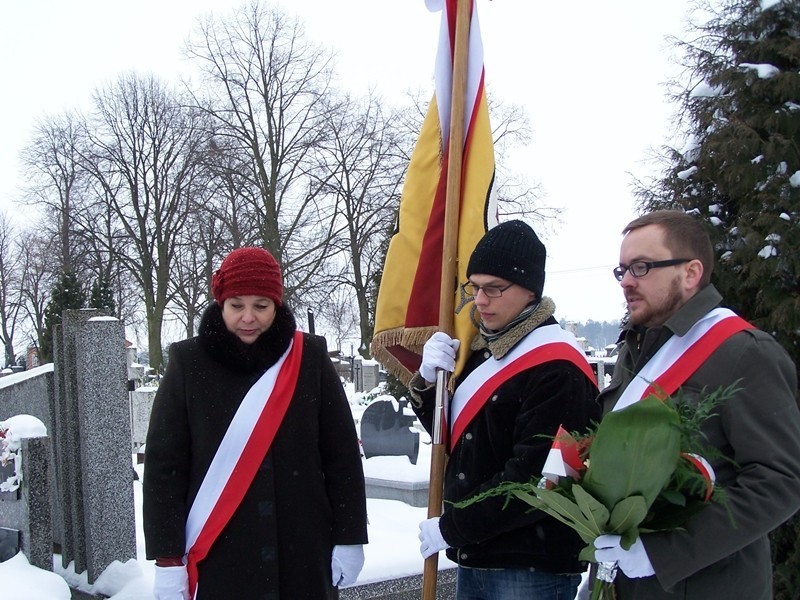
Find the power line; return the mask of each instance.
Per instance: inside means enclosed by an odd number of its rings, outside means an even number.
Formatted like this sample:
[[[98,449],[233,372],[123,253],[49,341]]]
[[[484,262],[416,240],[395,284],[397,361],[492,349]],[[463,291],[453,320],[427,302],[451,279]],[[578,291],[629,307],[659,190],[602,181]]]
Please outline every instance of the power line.
[[[610,273],[613,268],[618,265],[599,265],[601,266],[584,267],[558,270],[554,271],[547,271],[547,275],[552,275],[570,273],[576,273],[581,272],[602,270],[606,270]]]

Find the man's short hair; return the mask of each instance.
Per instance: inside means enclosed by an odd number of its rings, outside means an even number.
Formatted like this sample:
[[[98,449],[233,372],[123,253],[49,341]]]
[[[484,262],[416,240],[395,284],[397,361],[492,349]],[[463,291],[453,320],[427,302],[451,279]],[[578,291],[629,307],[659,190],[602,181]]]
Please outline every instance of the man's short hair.
[[[650,225],[658,225],[665,231],[665,244],[675,258],[687,258],[700,260],[703,266],[703,274],[699,286],[704,287],[709,284],[714,265],[714,254],[709,235],[701,221],[682,211],[676,210],[659,210],[641,216],[628,223],[622,232],[624,235],[636,229]]]

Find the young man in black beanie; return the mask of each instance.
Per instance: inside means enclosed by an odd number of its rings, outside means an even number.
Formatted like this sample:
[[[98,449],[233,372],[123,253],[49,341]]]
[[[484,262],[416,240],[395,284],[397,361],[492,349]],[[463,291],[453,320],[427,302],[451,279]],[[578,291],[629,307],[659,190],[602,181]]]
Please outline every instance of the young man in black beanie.
[[[446,548],[448,557],[458,564],[457,600],[573,599],[585,567],[576,557],[584,544],[571,529],[525,503],[498,496],[459,509],[453,504],[508,481],[526,482],[540,476],[554,436],[560,424],[568,431],[581,431],[600,416],[595,380],[589,364],[571,334],[561,329],[553,315],[556,307],[551,299],[543,296],[546,250],[534,231],[522,221],[515,220],[495,226],[484,235],[470,257],[464,289],[474,299],[474,311],[480,330],[468,349],[470,356],[462,374],[458,378],[447,421],[450,429],[449,457],[444,478],[444,513],[420,523],[421,552],[424,558]],[[433,419],[436,369],[452,372],[460,342],[439,331],[424,345],[422,365],[409,384],[413,406],[423,425],[431,432]]]

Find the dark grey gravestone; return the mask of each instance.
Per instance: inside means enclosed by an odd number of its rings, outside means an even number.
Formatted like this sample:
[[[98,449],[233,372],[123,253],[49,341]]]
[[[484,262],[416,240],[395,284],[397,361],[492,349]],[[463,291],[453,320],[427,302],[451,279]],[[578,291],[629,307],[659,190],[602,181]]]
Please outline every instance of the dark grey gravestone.
[[[27,520],[23,535],[23,548],[30,564],[44,570],[52,571],[53,543],[53,532],[51,512],[50,460],[51,454],[51,441],[49,437],[23,438],[21,446],[23,476],[22,485],[22,502],[27,508]]]
[[[132,450],[136,451],[146,442],[146,436],[149,425],[149,419],[156,392],[156,388],[147,386],[139,388],[129,392],[130,400],[131,428]]]
[[[0,463],[0,482],[4,482],[16,474],[14,461],[9,461],[5,464]],[[0,491],[0,502],[9,501],[14,501],[19,500],[20,493],[18,489],[11,491]]]
[[[96,317],[75,324],[77,330],[75,335],[78,423],[81,434],[82,492],[84,511],[88,580],[91,584],[115,559],[124,562],[136,558],[135,519],[132,480],[130,415],[127,385],[127,369],[124,346],[124,327],[118,319],[106,317]]]
[[[363,374],[363,358],[360,356],[355,356],[353,362],[353,368],[352,380],[354,384],[354,392],[363,392],[365,388],[364,389]]]
[[[63,524],[61,547],[62,566],[66,568],[74,560],[74,570],[78,573],[86,571],[86,542],[84,533],[83,494],[81,480],[83,476],[81,467],[80,436],[77,411],[77,378],[75,368],[76,355],[74,333],[78,324],[84,322],[91,316],[100,315],[99,310],[65,310],[62,316],[62,324],[53,327],[53,345],[55,404],[54,418],[55,426],[54,442],[57,446],[54,454],[56,458],[55,473],[56,497],[60,499]]]
[[[21,534],[20,530],[4,527],[0,527],[0,563],[8,560],[17,554],[20,550],[21,546],[20,542]]]

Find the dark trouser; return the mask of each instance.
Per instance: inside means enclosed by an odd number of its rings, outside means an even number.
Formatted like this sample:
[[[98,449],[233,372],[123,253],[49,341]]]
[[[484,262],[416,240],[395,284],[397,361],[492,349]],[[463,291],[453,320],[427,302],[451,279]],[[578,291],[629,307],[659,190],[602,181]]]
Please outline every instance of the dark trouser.
[[[557,574],[529,569],[483,569],[458,567],[456,600],[574,600],[582,574]]]

